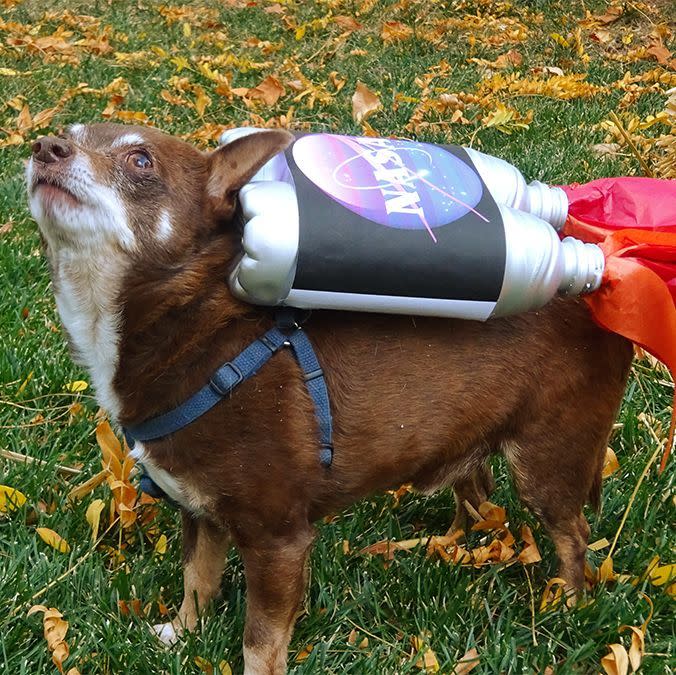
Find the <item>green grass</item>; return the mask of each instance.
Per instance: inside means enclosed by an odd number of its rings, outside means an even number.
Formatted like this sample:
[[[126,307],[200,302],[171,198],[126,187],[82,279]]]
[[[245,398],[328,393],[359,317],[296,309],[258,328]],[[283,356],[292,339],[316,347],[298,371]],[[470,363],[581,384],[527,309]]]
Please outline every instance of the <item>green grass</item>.
[[[167,27],[154,1],[69,3],[74,11],[99,17],[115,51],[133,52],[161,46],[168,54],[131,68],[115,60],[114,54],[94,55],[81,51],[79,65],[43,62],[42,56],[0,43],[0,66],[31,74],[27,76],[0,75],[0,129],[13,130],[17,112],[6,103],[23,94],[33,114],[52,106],[64,91],[82,81],[97,89],[122,76],[131,86],[121,109],[143,111],[158,126],[172,133],[189,134],[206,123],[243,123],[255,112],[267,119],[294,109],[293,127],[361,133],[351,116],[351,97],[358,79],[380,94],[384,109],[368,120],[380,134],[403,134],[416,103],[398,100],[397,94],[419,98],[417,79],[444,58],[452,67],[434,83],[439,93],[476,92],[484,72],[470,57],[492,60],[512,47],[523,54],[522,75],[534,66],[559,66],[568,72],[586,72],[591,83],[609,85],[629,70],[635,75],[657,66],[653,61],[614,62],[583,33],[589,64],[548,37],[553,31],[567,36],[583,13],[584,4],[538,0],[514,4],[473,0],[449,3],[409,2],[397,10],[392,2],[370,3],[358,17],[364,27],[337,43],[341,30],[332,22],[312,28],[298,42],[277,14],[262,11],[273,3],[210,3],[223,25],[222,29],[193,27],[188,37],[181,21]],[[245,601],[242,567],[233,551],[214,618],[174,650],[164,650],[151,635],[147,623],[161,621],[155,602],[147,619],[121,615],[118,599],[163,600],[174,610],[182,592],[178,514],[163,506],[157,524],[170,540],[167,554],[161,559],[142,535],[127,549],[125,563],[115,563],[104,549],[92,551],[84,513],[92,497],[110,498],[105,485],[78,504],[65,499],[74,481],[58,476],[57,463],[81,467],[83,479],[99,470],[100,459],[93,433],[97,407],[88,392],[77,397],[84,405],[83,413],[70,420],[67,409],[75,395],[65,393],[65,383],[87,377],[71,363],[60,331],[37,231],[27,212],[21,166],[38,131],[27,133],[24,145],[0,149],[0,222],[13,224],[0,238],[0,447],[47,461],[41,468],[0,461],[0,483],[18,488],[28,497],[25,507],[0,517],[0,656],[5,673],[56,673],[46,648],[39,616],[26,617],[26,610],[37,601],[58,608],[69,622],[67,668],[77,666],[82,673],[197,672],[196,655],[215,662],[226,658],[237,673],[243,667],[240,651]],[[655,608],[647,633],[643,673],[669,673],[673,657],[673,603],[662,589],[647,583],[596,586],[583,607],[541,613],[537,610],[545,582],[555,574],[553,548],[535,520],[519,504],[502,465],[497,462],[498,490],[493,499],[508,509],[511,524],[531,523],[544,560],[533,567],[460,568],[426,559],[423,552],[399,553],[388,569],[380,559],[342,552],[345,539],[353,552],[386,537],[398,539],[445,532],[454,516],[450,492],[427,498],[407,495],[395,509],[389,496],[363,501],[319,528],[306,604],[291,643],[290,670],[297,673],[420,673],[411,655],[411,637],[424,634],[446,673],[469,648],[476,647],[481,659],[474,673],[539,672],[549,665],[558,673],[598,672],[609,643],[629,640],[621,625],[639,626],[648,617],[647,595]],[[473,145],[514,162],[531,178],[562,183],[638,172],[638,163],[629,153],[601,160],[590,149],[606,135],[595,126],[617,109],[624,92],[611,88],[608,93],[567,101],[543,97],[511,98],[504,93],[465,111],[470,124],[418,129],[419,139]],[[602,515],[589,514],[594,539],[613,539],[638,477],[654,449],[654,440],[637,415],[646,411],[667,427],[672,388],[665,373],[641,363],[634,368],[612,444],[623,468],[604,483]],[[343,90],[310,109],[290,91],[273,107],[248,110],[242,101],[215,95],[213,83],[192,65],[180,73],[170,57],[227,54],[271,64],[242,73],[236,66],[222,67],[234,87],[254,86],[270,73],[285,81],[296,79],[285,60],[293,58],[313,84],[325,83],[333,70],[347,80]],[[640,577],[654,556],[673,561],[673,464],[659,477],[654,466],[636,496],[614,556],[615,570]],[[480,13],[519,19],[530,31],[526,42],[493,45],[480,33],[472,48],[468,29],[451,31],[443,45],[431,45],[422,35],[432,19]],[[193,109],[170,105],[160,95],[175,74],[203,87],[213,101],[200,120]],[[348,0],[318,0],[283,5],[298,25],[332,14],[354,15],[364,3]],[[48,131],[73,122],[99,120],[107,99],[89,94],[72,98],[55,116]],[[482,126],[481,118],[499,100],[534,118],[528,128],[508,134]],[[2,19],[41,27],[41,35],[49,34],[61,20],[44,20],[45,3],[29,0],[3,10]],[[636,7],[609,30],[620,36],[634,32],[634,46],[663,16]],[[664,92],[645,92],[620,113],[645,117],[664,109]],[[384,19],[415,25],[416,37],[403,43],[384,44],[379,35]],[[73,551],[63,555],[45,546],[35,533],[36,525],[55,529],[70,542]],[[268,55],[244,42],[252,35],[279,45]],[[33,602],[31,597],[87,555],[79,567]],[[364,650],[348,645],[347,638],[354,628],[370,641]],[[201,41],[217,29],[226,33],[219,45]],[[304,662],[293,659],[309,643],[315,647]],[[592,1],[587,7],[602,14],[602,3]],[[588,554],[597,566],[606,552]],[[115,547],[113,533],[104,541]]]

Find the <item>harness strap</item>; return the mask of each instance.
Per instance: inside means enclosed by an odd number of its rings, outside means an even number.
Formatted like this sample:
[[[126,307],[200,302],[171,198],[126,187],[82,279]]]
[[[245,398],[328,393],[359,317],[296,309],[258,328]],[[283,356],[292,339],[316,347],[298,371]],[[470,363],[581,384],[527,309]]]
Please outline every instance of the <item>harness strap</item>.
[[[172,434],[199,418],[225,397],[231,394],[232,390],[243,381],[254,375],[272,356],[285,346],[290,346],[303,373],[305,383],[313,402],[320,433],[320,464],[326,468],[330,467],[333,457],[332,434],[332,421],[329,397],[324,375],[309,338],[299,325],[298,314],[289,308],[282,308],[277,315],[277,326],[271,329],[244,349],[237,357],[218,368],[211,377],[209,383],[174,409],[136,425],[124,429],[124,434],[129,446],[133,448],[135,441],[153,440]],[[154,483],[144,470],[141,479],[141,489],[155,498],[166,497],[164,491]]]
[[[204,414],[225,397],[239,384],[253,375],[287,342],[288,338],[275,326],[263,336],[252,343],[233,360],[224,364],[213,374],[208,383],[192,396],[174,409],[125,430],[126,435],[140,441],[152,440],[172,434],[191,423]]]

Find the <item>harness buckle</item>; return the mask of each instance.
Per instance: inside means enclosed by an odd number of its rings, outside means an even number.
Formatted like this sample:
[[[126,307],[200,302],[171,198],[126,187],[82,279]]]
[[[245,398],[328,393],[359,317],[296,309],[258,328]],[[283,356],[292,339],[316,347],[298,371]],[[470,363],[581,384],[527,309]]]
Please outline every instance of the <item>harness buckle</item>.
[[[219,395],[223,397],[227,396],[231,391],[235,387],[242,382],[244,378],[240,369],[233,362],[227,362],[214,373],[209,382],[210,387]]]

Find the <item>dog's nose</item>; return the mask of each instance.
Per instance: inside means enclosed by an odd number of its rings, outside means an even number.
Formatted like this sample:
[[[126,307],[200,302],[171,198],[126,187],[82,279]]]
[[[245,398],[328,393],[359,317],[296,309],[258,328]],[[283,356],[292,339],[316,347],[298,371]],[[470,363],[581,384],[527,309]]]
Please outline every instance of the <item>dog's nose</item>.
[[[68,140],[55,137],[56,136],[46,136],[39,139],[33,143],[32,150],[33,158],[38,161],[45,163],[45,164],[57,162],[67,158],[72,155],[73,149],[71,144]]]

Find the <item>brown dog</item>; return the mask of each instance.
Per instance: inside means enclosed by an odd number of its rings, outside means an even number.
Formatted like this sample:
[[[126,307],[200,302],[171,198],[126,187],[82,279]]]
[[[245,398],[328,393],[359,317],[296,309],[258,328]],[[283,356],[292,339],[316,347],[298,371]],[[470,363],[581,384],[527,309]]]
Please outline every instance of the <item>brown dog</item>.
[[[233,541],[243,557],[247,587],[247,613],[244,639],[245,673],[284,673],[289,639],[305,586],[305,567],[313,536],[313,522],[369,494],[409,482],[423,492],[453,485],[460,508],[455,524],[462,523],[464,499],[476,507],[490,491],[490,473],[483,467],[491,452],[504,453],[523,501],[540,517],[554,541],[561,564],[560,574],[576,590],[582,586],[588,526],[581,512],[586,501],[598,504],[604,450],[621,400],[632,355],[629,341],[598,329],[581,302],[556,300],[540,311],[486,323],[316,311],[304,325],[326,374],[334,421],[334,462],[326,469],[318,460],[318,431],[313,406],[294,357],[285,349],[208,413],[174,435],[135,447],[153,479],[182,506],[184,533],[184,600],[175,622],[157,628],[166,642],[196,625],[198,610],[217,594],[228,548]],[[132,425],[177,406],[209,380],[210,374],[273,325],[271,311],[242,304],[231,296],[225,279],[239,251],[239,235],[232,221],[238,191],[262,164],[291,141],[286,131],[271,131],[246,137],[208,154],[153,129],[98,125],[71,127],[67,135],[37,140],[27,172],[31,210],[44,236],[58,308],[76,359],[88,368],[101,405],[122,425]]]

